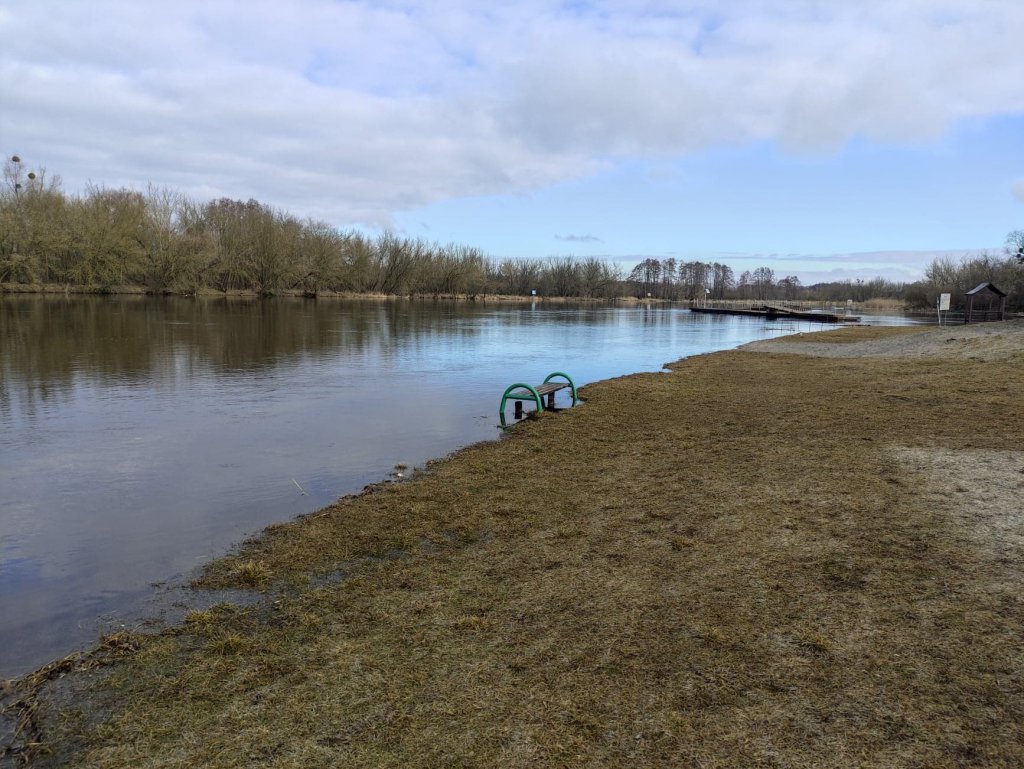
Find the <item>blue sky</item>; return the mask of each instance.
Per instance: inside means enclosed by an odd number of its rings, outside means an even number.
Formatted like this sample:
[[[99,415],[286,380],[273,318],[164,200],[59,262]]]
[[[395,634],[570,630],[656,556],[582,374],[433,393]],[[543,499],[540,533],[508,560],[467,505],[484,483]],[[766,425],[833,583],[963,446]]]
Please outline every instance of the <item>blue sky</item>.
[[[853,139],[837,152],[793,156],[770,142],[710,150],[673,160],[620,162],[608,170],[530,193],[444,201],[397,217],[404,230],[442,241],[466,238],[497,255],[570,253],[582,256],[645,257],[712,260],[731,264],[739,271],[769,263],[777,271],[816,281],[883,275],[910,280],[937,254],[959,255],[987,248],[998,253],[1004,233],[1023,224],[1024,205],[1013,196],[1010,168],[1024,168],[1024,117],[1004,117],[956,126],[943,139],[919,145],[887,145]]]
[[[476,246],[495,256],[597,255],[628,266],[649,256],[729,262],[737,271],[763,265],[807,281],[878,276],[911,281],[934,256],[1000,248],[1005,233],[1024,226],[1024,5],[1013,0],[711,0],[492,4],[459,0],[375,2],[175,2],[7,0],[0,10],[0,150],[61,176],[68,192],[88,186],[169,186],[197,198],[254,198],[294,213],[372,232],[385,228],[428,239]]]

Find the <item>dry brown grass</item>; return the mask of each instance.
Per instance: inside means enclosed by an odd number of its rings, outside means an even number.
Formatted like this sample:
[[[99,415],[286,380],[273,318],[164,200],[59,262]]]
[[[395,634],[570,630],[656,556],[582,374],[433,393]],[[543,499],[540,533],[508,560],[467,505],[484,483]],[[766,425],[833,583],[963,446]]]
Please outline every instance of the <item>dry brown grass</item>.
[[[68,683],[63,697],[43,697],[41,735],[56,752],[37,761],[83,766],[471,767],[698,766],[702,767],[1015,766],[1024,765],[1024,607],[1017,591],[995,587],[1021,583],[1020,559],[983,547],[978,532],[921,489],[922,470],[904,465],[897,447],[1018,451],[1024,438],[1024,359],[995,361],[810,357],[736,351],[684,360],[670,373],[626,377],[585,388],[586,406],[521,424],[506,440],[469,448],[415,480],[349,499],[296,522],[273,527],[235,554],[212,565],[203,580],[207,585],[236,585],[252,572],[281,590],[263,608],[197,614],[184,628],[158,636],[104,676]],[[850,329],[835,333],[881,336],[906,332]]]

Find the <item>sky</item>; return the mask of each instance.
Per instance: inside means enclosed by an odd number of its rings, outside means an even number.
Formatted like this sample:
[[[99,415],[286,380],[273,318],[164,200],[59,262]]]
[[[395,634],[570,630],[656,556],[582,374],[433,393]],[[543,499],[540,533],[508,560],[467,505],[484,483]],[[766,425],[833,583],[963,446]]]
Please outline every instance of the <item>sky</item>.
[[[197,198],[255,199],[293,214],[371,233],[389,229],[408,236],[475,246],[496,257],[598,256],[627,267],[647,257],[725,262],[739,272],[763,265],[807,283],[880,276],[897,281],[916,280],[933,257],[999,250],[1008,231],[1024,228],[1024,3],[1019,0],[652,0],[493,3],[456,0],[373,2],[225,0],[0,0],[0,152],[61,178],[64,188],[167,186]]]

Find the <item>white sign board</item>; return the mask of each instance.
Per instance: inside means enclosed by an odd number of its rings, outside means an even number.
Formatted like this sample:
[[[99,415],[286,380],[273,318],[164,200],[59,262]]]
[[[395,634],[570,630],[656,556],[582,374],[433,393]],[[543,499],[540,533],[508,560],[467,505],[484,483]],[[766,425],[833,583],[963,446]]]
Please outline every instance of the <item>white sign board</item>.
[[[951,293],[941,293],[939,299],[939,311],[949,311],[950,306]]]

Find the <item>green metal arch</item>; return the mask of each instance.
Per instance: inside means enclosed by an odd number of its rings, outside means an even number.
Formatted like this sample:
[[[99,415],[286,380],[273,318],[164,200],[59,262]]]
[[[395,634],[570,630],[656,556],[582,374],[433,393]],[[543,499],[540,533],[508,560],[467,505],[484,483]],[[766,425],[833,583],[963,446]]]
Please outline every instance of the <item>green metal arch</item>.
[[[575,406],[578,402],[576,386],[571,378],[568,374],[561,372],[553,372],[544,379],[544,383],[548,383],[553,377],[561,377],[565,378],[570,386],[572,399],[572,405]]]
[[[536,405],[538,413],[544,410],[541,398],[533,386],[523,383],[517,383],[509,386],[505,391],[502,397],[500,408],[500,420],[502,427],[506,426],[505,411],[507,401],[510,397],[516,400],[527,400],[530,398],[525,393],[518,395],[512,394],[513,391],[521,388],[527,390],[531,395]]]

